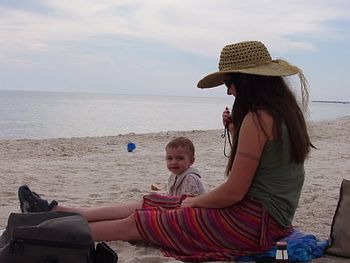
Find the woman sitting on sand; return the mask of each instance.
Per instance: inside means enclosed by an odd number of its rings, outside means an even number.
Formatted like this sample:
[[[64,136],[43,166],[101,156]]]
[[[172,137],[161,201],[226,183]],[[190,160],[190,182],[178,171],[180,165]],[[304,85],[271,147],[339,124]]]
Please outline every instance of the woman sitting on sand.
[[[295,98],[282,77],[298,74],[302,85],[303,110],[307,105],[306,81],[300,69],[282,60],[273,60],[265,46],[261,42],[249,41],[225,46],[221,53],[218,72],[205,76],[198,84],[198,88],[210,88],[225,84],[227,88],[227,94],[235,96],[232,112],[232,118],[227,118],[227,113],[224,114],[224,121],[230,129],[232,137],[232,149],[227,168],[227,180],[212,191],[195,197],[148,195],[144,196],[142,201],[91,208],[77,208],[65,207],[54,203],[43,210],[71,211],[77,212],[84,216],[89,222],[94,240],[122,240],[126,241],[145,240],[162,247],[164,255],[187,261],[232,260],[238,256],[250,255],[267,251],[279,240],[292,232],[291,224],[298,204],[304,180],[304,161],[309,153],[311,144],[302,111]]]

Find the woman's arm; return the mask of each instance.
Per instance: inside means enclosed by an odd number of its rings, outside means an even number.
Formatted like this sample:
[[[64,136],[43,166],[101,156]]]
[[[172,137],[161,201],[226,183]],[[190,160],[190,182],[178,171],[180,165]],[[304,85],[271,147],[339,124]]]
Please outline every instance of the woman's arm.
[[[262,123],[269,138],[267,138],[258,122],[256,113],[248,113],[244,119],[240,131],[237,151],[228,179],[218,187],[206,194],[191,198],[187,198],[182,202],[182,207],[196,207],[217,208],[221,208],[233,205],[243,199],[249,189],[259,163],[262,152],[265,144],[270,137],[272,138],[272,131],[273,119],[269,114],[263,111],[259,111]]]

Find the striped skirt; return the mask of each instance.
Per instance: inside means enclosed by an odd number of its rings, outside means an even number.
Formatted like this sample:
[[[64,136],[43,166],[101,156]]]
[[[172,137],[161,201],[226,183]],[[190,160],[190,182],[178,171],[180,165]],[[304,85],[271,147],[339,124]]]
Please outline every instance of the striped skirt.
[[[143,208],[135,211],[135,219],[137,227],[141,235],[145,240],[162,247],[162,251],[165,256],[173,257],[179,260],[186,261],[208,261],[215,260],[226,261],[233,260],[237,257],[250,255],[264,252],[270,249],[278,239],[288,235],[292,232],[292,227],[285,228],[281,226],[273,219],[262,205],[258,201],[248,198],[230,207],[219,209],[195,208],[180,208],[181,203],[185,196],[165,196],[154,194],[144,196],[143,203]]]

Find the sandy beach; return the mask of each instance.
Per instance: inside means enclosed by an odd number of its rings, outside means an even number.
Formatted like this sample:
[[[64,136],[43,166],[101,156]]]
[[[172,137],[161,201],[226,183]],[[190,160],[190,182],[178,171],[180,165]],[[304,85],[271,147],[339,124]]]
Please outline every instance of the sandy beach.
[[[224,172],[227,159],[223,154],[223,147],[222,130],[204,131],[166,132],[146,134],[132,134],[104,137],[66,138],[39,140],[0,140],[0,183],[1,187],[0,196],[0,230],[6,226],[8,215],[12,212],[19,212],[17,189],[21,184],[27,184],[35,191],[50,200],[55,199],[65,205],[80,205],[89,206],[122,201],[138,200],[143,194],[151,192],[150,184],[165,185],[169,174],[164,162],[164,147],[169,140],[177,136],[186,136],[192,140],[196,147],[196,161],[194,167],[201,171],[208,188],[212,189],[224,180]],[[300,203],[293,224],[301,230],[315,235],[320,239],[328,239],[331,223],[338,199],[340,185],[343,178],[350,180],[350,116],[334,120],[310,123],[310,133],[313,144],[318,148],[313,150],[306,164],[306,178]],[[141,244],[134,245],[127,242],[118,242],[109,243],[117,251],[120,263],[149,262],[181,262],[170,258],[163,257],[159,249]],[[348,262],[349,259],[339,258],[326,255],[313,262]],[[126,146],[129,141],[136,143],[136,148],[134,152],[127,152]]]

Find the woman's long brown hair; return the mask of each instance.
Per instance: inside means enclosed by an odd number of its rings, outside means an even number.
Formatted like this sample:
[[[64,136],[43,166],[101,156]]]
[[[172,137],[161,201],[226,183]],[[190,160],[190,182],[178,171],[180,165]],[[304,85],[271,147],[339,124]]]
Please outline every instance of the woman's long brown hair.
[[[273,128],[273,132],[277,140],[281,139],[282,133],[282,121],[287,126],[289,133],[291,144],[291,162],[299,163],[304,161],[307,157],[312,145],[308,134],[304,116],[297,102],[295,97],[282,77],[253,75],[247,74],[236,73],[232,74],[228,74],[228,78],[232,78],[236,89],[236,96],[232,110],[232,119],[235,129],[232,141],[232,148],[226,171],[228,176],[231,169],[237,148],[239,133],[242,122],[244,118],[249,112],[253,112],[257,118],[257,122],[265,133],[258,110],[264,110],[270,113],[274,120]]]

